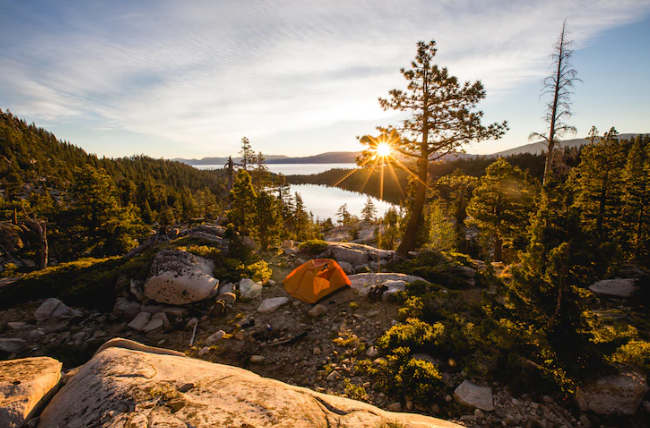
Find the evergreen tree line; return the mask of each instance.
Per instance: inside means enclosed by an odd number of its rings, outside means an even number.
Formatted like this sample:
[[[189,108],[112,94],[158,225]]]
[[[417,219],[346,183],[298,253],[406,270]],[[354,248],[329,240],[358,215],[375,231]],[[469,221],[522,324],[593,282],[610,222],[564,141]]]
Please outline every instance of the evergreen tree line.
[[[224,209],[227,193],[224,171],[202,171],[175,161],[153,159],[143,155],[112,159],[91,154],[67,142],[58,140],[53,134],[33,124],[28,124],[11,113],[0,111],[0,220],[16,223],[24,222],[47,227],[51,255],[58,261],[67,261],[86,255],[100,256],[124,253],[152,232],[146,225],[158,224],[164,226],[201,219],[208,220],[216,219]],[[22,237],[25,255],[29,257],[38,250],[29,248],[29,242],[38,240],[28,234]]]
[[[299,193],[292,194],[289,183],[283,174],[273,175],[269,173],[263,153],[253,151],[249,140],[244,136],[240,153],[242,160],[240,166],[229,160],[226,168],[232,184],[228,197],[229,207],[226,213],[226,220],[230,228],[244,236],[250,237],[256,240],[264,250],[279,244],[282,240],[293,239],[303,241],[320,238],[320,227],[314,220],[313,213],[308,212]]]

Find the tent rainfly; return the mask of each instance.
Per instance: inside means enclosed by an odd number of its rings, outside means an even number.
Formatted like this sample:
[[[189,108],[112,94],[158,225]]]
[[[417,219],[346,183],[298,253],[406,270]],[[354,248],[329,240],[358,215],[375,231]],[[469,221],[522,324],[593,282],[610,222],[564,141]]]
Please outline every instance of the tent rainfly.
[[[329,259],[314,259],[303,264],[290,273],[283,281],[284,287],[289,294],[298,299],[308,303],[315,303],[339,289],[346,286],[350,286],[351,282],[343,270],[335,260]]]

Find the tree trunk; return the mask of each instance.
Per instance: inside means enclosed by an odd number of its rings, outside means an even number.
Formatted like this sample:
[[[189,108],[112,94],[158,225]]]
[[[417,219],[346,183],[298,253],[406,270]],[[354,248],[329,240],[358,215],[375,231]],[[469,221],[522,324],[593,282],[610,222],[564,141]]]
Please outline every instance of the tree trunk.
[[[47,223],[45,220],[41,225],[40,230],[39,228],[41,245],[41,250],[40,269],[44,269],[48,267],[49,252],[49,248],[47,238]]]
[[[15,225],[19,224],[18,223],[17,214],[17,210],[15,207],[13,211],[12,222]]]
[[[415,248],[416,243],[417,231],[419,230],[422,220],[422,216],[426,195],[427,170],[428,164],[426,158],[418,160],[418,185],[414,203],[404,237],[396,252],[401,256],[405,256]]]
[[[495,235],[494,244],[494,259],[497,263],[498,262],[502,261],[503,256],[502,255],[502,249],[503,243],[501,239],[498,235]]]

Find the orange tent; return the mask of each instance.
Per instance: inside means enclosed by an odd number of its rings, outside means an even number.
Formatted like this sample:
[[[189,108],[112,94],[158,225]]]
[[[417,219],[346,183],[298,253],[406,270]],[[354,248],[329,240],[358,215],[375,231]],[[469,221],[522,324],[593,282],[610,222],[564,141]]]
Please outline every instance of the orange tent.
[[[335,291],[351,284],[346,274],[336,261],[331,259],[314,259],[303,264],[290,273],[283,281],[285,290],[294,297],[308,303],[315,303]]]

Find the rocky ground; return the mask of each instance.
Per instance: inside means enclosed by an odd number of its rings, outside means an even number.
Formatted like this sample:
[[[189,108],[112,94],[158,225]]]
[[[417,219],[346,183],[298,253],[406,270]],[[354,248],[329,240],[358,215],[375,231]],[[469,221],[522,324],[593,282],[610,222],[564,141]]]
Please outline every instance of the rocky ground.
[[[536,399],[529,395],[513,396],[498,384],[482,385],[447,366],[442,376],[447,385],[443,402],[426,408],[419,407],[409,400],[395,401],[374,387],[372,379],[355,368],[362,359],[377,365],[384,356],[375,345],[375,340],[398,321],[398,306],[390,301],[372,301],[366,297],[363,285],[383,277],[354,275],[355,271],[372,271],[374,263],[392,257],[390,253],[353,245],[335,245],[326,251],[346,267],[355,287],[345,289],[315,306],[295,299],[283,289],[281,281],[293,268],[309,257],[296,251],[292,243],[287,243],[280,263],[275,264],[272,280],[262,286],[245,279],[239,284],[222,284],[210,293],[209,278],[203,278],[195,302],[174,303],[176,298],[187,298],[187,293],[169,293],[157,298],[171,304],[161,304],[147,297],[154,293],[152,286],[133,284],[132,292],[119,297],[112,314],[69,307],[57,300],[35,301],[0,312],[0,355],[12,359],[39,356],[50,356],[62,362],[64,372],[72,371],[89,360],[98,347],[111,338],[122,337],[147,345],[179,351],[193,358],[245,368],[263,376],[324,393],[357,399],[391,411],[420,413],[454,421],[469,427],[565,427],[618,426],[610,419],[603,419],[591,412],[583,413],[569,403],[559,403],[547,396]],[[191,269],[192,263],[200,265],[198,276],[206,272],[204,261],[182,262],[180,269]],[[643,396],[646,378],[629,386]],[[420,358],[439,363],[434,357],[422,354]],[[236,299],[233,288],[238,288],[239,295],[249,297]],[[183,275],[194,275],[183,270]]]

